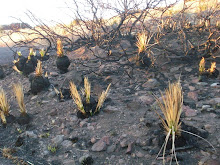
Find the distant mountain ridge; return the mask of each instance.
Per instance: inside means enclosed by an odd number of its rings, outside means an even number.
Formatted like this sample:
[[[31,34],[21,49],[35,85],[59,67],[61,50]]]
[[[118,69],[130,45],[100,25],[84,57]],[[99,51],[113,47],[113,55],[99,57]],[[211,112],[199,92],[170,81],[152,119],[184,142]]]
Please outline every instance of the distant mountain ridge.
[[[20,29],[31,28],[31,26],[29,24],[25,23],[12,23],[8,25],[0,25],[0,29],[3,30],[16,30]]]

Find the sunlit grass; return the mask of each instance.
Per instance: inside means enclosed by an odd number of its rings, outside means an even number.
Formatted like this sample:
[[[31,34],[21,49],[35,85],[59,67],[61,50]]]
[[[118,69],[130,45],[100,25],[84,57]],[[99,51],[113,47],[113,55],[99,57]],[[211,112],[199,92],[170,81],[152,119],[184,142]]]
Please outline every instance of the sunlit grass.
[[[85,116],[86,113],[84,109],[84,108],[81,97],[78,92],[76,85],[72,82],[70,82],[70,86],[71,96],[73,100],[77,106],[79,111],[83,113]]]
[[[15,84],[13,84],[13,90],[17,100],[20,110],[20,111],[22,115],[26,115],[26,111],[24,101],[24,99],[23,86],[19,83]]]
[[[41,77],[43,73],[42,64],[42,63],[39,59],[37,65],[37,66],[35,70],[35,75],[40,77],[40,75]]]
[[[0,89],[0,110],[4,112],[4,115],[8,116],[9,114],[9,109],[10,107],[8,102],[7,99],[5,92],[1,87]]]
[[[106,99],[110,89],[111,84],[109,84],[106,90],[107,91],[103,91],[98,100],[98,101],[95,112],[98,112],[101,108],[105,100]]]

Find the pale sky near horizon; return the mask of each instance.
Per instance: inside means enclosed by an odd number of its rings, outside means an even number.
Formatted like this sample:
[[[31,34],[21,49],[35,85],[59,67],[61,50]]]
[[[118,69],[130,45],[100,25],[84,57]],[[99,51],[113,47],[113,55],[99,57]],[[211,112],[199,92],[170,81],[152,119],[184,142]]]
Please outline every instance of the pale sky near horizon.
[[[30,20],[25,13],[29,10],[30,11],[38,18],[42,19],[42,21],[44,21],[48,24],[52,24],[50,25],[57,24],[49,21],[53,21],[66,23],[70,23],[70,21],[74,19],[74,15],[73,10],[68,9],[70,8],[74,8],[73,0],[4,0],[4,1],[0,3],[1,4],[0,9],[0,25],[10,24],[11,23],[16,22],[20,22],[14,18],[16,18],[20,19],[24,22],[28,23],[31,25],[33,25]],[[84,4],[80,4],[82,5],[78,7],[84,8]],[[81,2],[84,0],[77,0],[75,1]],[[104,1],[108,1],[106,0],[101,0],[101,2]],[[114,0],[110,0],[111,3]],[[90,16],[91,14],[86,13]],[[170,0],[168,1],[172,1],[174,0]]]
[[[35,15],[41,19],[49,21],[54,20],[66,22],[71,20],[71,18],[72,17],[68,16],[74,13],[71,13],[66,4],[67,3],[71,4],[70,3],[71,0],[5,0],[1,3],[0,12],[0,25],[9,24],[13,22],[20,22],[15,19],[16,18],[21,18],[25,22],[29,22],[30,21],[26,15],[25,12],[30,11],[35,14]],[[14,17],[16,17],[15,18],[11,18]]]

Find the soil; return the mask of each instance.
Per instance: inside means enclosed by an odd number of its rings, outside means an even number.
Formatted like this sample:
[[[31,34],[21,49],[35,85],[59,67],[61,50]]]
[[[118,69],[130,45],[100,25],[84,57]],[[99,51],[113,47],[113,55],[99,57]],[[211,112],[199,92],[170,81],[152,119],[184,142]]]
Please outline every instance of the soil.
[[[37,95],[30,94],[30,83],[27,77],[19,74],[13,70],[11,63],[3,67],[6,77],[0,80],[1,87],[6,91],[10,107],[10,113],[17,118],[20,116],[18,106],[12,90],[13,83],[20,82],[24,85],[26,110],[31,117],[30,123],[21,125],[16,122],[9,122],[5,128],[0,124],[0,148],[10,148],[15,151],[12,155],[17,158],[17,161],[22,161],[36,165],[56,165],[89,164],[100,165],[104,164],[119,165],[151,165],[162,164],[162,159],[155,159],[161,147],[159,137],[164,136],[164,132],[159,126],[161,122],[158,118],[154,111],[155,110],[161,113],[154,99],[153,94],[160,98],[160,92],[167,88],[169,82],[173,82],[180,79],[184,94],[184,101],[183,112],[181,116],[181,121],[189,127],[192,126],[199,130],[198,134],[208,140],[216,148],[216,154],[211,147],[204,141],[197,138],[184,135],[184,138],[191,138],[196,141],[196,145],[185,145],[176,147],[177,158],[180,165],[194,165],[199,162],[219,164],[220,142],[220,124],[219,120],[220,116],[220,77],[214,78],[207,78],[200,82],[198,72],[199,59],[177,58],[171,58],[162,51],[155,54],[155,59],[154,66],[142,68],[137,67],[132,58],[136,56],[137,52],[136,47],[127,48],[127,55],[122,55],[123,51],[117,50],[105,59],[101,58],[84,59],[76,58],[71,58],[71,63],[67,73],[60,74],[56,66],[56,54],[50,54],[50,58],[46,61],[42,62],[44,72],[48,72],[51,85],[48,90],[39,92]],[[89,78],[92,88],[92,96],[96,101],[101,92],[106,89],[109,83],[112,83],[110,92],[106,101],[101,109],[99,114],[85,119],[77,118],[77,108],[72,99],[64,99],[61,103],[53,88],[59,88],[69,89],[69,81],[74,81],[80,91],[85,75]],[[9,158],[4,157],[0,149],[0,165],[14,165],[13,161]],[[216,56],[217,69],[219,70],[220,59]],[[168,150],[166,156],[168,163],[170,157]],[[70,52],[67,56],[71,56]]]

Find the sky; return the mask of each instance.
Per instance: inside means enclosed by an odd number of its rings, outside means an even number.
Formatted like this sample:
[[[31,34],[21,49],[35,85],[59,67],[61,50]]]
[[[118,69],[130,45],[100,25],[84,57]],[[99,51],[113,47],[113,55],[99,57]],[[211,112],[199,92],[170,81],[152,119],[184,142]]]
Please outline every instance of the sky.
[[[71,4],[70,1],[72,0],[5,0],[1,2],[0,11],[0,25],[9,24],[13,22],[20,22],[15,19],[16,18],[21,18],[24,22],[28,22],[29,23],[30,21],[25,12],[30,11],[33,13],[39,18],[46,21],[57,20],[57,21],[68,22],[71,20],[71,16],[69,16],[74,14],[68,9],[67,4]]]
[[[0,25],[10,24],[11,23],[16,22],[20,22],[16,19],[20,19],[32,26],[36,25],[32,23],[25,13],[29,12],[28,11],[28,10],[32,12],[36,17],[40,19],[44,22],[49,25],[53,25],[59,22],[61,23],[65,23],[69,24],[75,17],[73,10],[73,8],[76,6],[73,4],[73,0],[2,0],[0,8]],[[76,0],[77,2],[81,2],[79,8],[82,8],[86,10],[85,5],[84,0]],[[109,2],[113,4],[114,7],[114,1],[116,0],[95,0],[93,1],[102,2]],[[83,12],[83,14],[88,14],[86,15],[91,16],[91,13]],[[109,13],[109,11],[107,11],[103,10],[103,13]],[[118,8],[120,4],[117,4]],[[173,0],[168,0],[171,1],[175,1]],[[118,2],[117,0],[115,1]]]

